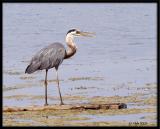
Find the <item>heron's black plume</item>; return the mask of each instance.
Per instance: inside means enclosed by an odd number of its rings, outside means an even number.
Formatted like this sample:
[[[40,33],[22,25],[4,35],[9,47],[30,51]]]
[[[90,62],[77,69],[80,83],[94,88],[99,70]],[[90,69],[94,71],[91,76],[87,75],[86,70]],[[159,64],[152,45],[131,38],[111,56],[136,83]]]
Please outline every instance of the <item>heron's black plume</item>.
[[[72,32],[76,31],[76,29],[72,29],[68,31],[67,34]]]

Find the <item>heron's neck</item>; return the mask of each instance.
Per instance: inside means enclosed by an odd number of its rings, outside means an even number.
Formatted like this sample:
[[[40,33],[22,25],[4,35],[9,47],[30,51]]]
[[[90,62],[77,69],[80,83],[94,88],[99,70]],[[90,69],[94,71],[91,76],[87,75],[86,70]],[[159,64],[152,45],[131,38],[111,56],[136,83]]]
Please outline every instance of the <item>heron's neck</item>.
[[[75,54],[77,49],[76,44],[74,42],[74,37],[72,35],[68,34],[67,34],[66,38],[66,42],[68,47],[67,47],[65,59],[69,58]]]

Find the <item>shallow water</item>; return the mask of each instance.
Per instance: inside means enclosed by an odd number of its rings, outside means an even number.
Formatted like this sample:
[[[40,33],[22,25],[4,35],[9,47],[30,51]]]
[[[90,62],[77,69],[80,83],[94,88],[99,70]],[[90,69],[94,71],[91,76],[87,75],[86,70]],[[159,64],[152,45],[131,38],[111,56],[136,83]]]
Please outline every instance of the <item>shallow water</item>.
[[[71,59],[65,60],[59,68],[59,75],[62,95],[85,96],[89,97],[100,96],[112,96],[116,95],[123,96],[127,96],[135,93],[139,90],[132,90],[132,86],[142,87],[147,84],[156,83],[156,4],[114,4],[110,3],[102,4],[95,4],[91,3],[87,4],[80,3],[70,4],[47,3],[43,4],[24,4],[16,3],[12,4],[6,3],[3,6],[3,85],[3,96],[22,95],[44,95],[44,91],[43,82],[45,74],[45,71],[40,71],[30,75],[23,74],[31,58],[38,50],[51,43],[57,41],[62,42],[65,46],[65,36],[67,31],[72,28],[78,28],[85,31],[96,32],[96,38],[76,38],[75,40],[78,47],[78,51]],[[10,99],[3,98],[3,106],[24,105],[43,105],[43,100],[29,100],[25,98],[20,100]],[[58,91],[55,82],[49,82],[48,89],[48,96],[58,96]],[[48,79],[51,80],[56,79],[55,70],[51,69],[48,73]],[[70,78],[80,78],[74,81]],[[23,79],[26,77],[33,77],[29,79]],[[53,100],[52,100],[52,104],[58,102]]]

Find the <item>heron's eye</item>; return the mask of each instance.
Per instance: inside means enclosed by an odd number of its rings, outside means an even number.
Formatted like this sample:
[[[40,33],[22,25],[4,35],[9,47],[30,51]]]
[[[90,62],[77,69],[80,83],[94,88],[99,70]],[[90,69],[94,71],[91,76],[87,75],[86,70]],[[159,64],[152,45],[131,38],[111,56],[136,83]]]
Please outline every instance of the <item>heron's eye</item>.
[[[80,34],[80,31],[76,31],[77,34]]]

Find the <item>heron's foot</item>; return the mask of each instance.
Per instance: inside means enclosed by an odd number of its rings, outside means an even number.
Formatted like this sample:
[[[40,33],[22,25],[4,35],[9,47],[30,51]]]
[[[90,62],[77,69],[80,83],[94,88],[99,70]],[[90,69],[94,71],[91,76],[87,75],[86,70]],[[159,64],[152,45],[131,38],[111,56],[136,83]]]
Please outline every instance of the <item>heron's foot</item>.
[[[64,105],[63,101],[62,103],[61,101],[60,105]]]
[[[46,103],[45,102],[44,106],[48,106],[50,104]]]

